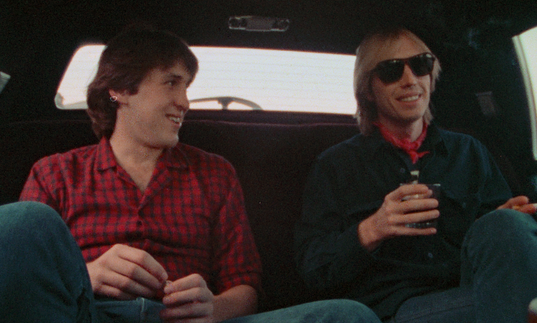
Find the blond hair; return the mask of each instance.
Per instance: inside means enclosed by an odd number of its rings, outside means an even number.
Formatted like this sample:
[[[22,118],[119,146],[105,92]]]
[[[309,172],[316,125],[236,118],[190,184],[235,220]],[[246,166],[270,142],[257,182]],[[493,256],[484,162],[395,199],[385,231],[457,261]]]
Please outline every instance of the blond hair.
[[[376,32],[368,35],[364,38],[357,49],[353,82],[355,97],[357,101],[357,117],[359,128],[362,134],[366,135],[370,135],[374,128],[373,124],[378,118],[376,103],[369,99],[371,96],[371,83],[373,71],[377,64],[383,60],[382,53],[390,49],[397,40],[404,36],[410,39],[425,52],[431,52],[428,46],[415,34],[404,28],[396,28]],[[436,57],[433,69],[431,73],[431,93],[434,92],[435,86],[440,74],[441,68],[439,61]],[[433,119],[430,104],[424,116],[425,122],[429,123]]]

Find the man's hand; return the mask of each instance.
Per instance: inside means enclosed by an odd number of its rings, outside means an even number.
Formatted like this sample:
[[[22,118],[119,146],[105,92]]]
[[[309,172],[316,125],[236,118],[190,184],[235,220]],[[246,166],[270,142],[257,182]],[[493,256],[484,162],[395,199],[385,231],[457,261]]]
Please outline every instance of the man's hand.
[[[372,251],[378,247],[382,241],[395,237],[400,236],[431,235],[436,234],[436,228],[410,228],[405,225],[413,223],[432,220],[439,217],[438,202],[436,199],[429,198],[433,193],[427,186],[418,184],[408,184],[400,187],[386,196],[383,203],[378,211],[360,223],[358,230],[358,235],[361,243],[367,250]],[[422,198],[403,200],[406,197],[415,195],[424,197]]]
[[[163,304],[167,307],[160,314],[162,321],[169,323],[178,322],[185,323],[189,322],[204,323],[212,323],[216,321],[214,318],[214,294],[209,290],[205,281],[199,274],[192,274],[188,276],[167,284],[164,289],[165,295],[163,299]]]
[[[116,244],[97,259],[87,264],[89,274],[94,294],[124,300],[134,299],[138,297],[142,297],[151,298],[156,296],[162,289],[168,276],[164,268],[150,255],[145,251],[120,244]]]
[[[512,209],[525,213],[529,214],[533,214],[537,212],[537,208],[535,204],[530,204],[529,201],[528,197],[524,196],[518,196],[508,200],[507,202],[497,208],[498,209]]]

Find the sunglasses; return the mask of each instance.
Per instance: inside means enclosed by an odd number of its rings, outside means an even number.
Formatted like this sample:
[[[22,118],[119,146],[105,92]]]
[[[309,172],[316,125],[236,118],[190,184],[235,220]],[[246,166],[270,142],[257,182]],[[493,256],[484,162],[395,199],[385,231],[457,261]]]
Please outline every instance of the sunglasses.
[[[401,79],[403,75],[405,65],[408,65],[415,76],[424,76],[432,72],[434,65],[435,57],[429,53],[424,53],[409,58],[401,59],[392,59],[383,61],[377,64],[377,65],[373,70],[382,82],[386,84],[393,83]]]

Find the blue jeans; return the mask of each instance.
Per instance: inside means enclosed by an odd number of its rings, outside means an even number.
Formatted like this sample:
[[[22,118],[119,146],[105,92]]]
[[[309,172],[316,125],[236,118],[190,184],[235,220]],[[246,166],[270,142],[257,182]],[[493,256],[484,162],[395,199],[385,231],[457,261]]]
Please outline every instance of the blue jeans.
[[[351,322],[360,323],[382,323],[372,311],[363,304],[350,300],[328,300],[322,301],[312,302],[272,311],[226,320],[221,323],[306,323],[310,322],[343,323]],[[126,323],[130,322],[161,323],[158,314],[165,306],[161,303],[156,301],[140,298],[134,301],[97,301],[97,309],[101,314],[105,314],[101,319],[100,323]]]
[[[154,323],[161,322],[157,314],[165,307],[162,303],[141,298],[133,301],[98,300],[94,298],[86,266],[80,250],[66,225],[58,214],[48,206],[34,202],[21,202],[0,206],[0,321],[5,322],[28,323],[40,322],[71,323],[75,322],[108,323],[139,322]],[[226,323],[326,322],[331,323],[343,322],[356,323],[381,323],[370,309],[358,302],[347,300],[329,300],[303,304],[287,308],[229,320]]]
[[[445,291],[412,298],[403,303],[394,318],[389,321],[395,323],[418,323],[433,322],[437,323],[468,322],[522,323],[527,321],[527,308],[531,300],[537,296],[537,223],[531,216],[512,210],[498,210],[485,215],[474,223],[466,235],[461,254],[462,262],[460,287]]]

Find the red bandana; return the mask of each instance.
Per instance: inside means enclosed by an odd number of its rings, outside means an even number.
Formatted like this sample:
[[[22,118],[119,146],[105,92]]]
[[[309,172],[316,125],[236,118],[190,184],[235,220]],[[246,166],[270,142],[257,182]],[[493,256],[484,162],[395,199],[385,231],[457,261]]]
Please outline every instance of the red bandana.
[[[405,151],[409,155],[411,159],[413,164],[417,163],[418,159],[429,153],[429,151],[417,152],[421,145],[425,139],[427,132],[428,125],[425,123],[421,134],[416,140],[412,142],[406,138],[402,140],[395,137],[393,133],[388,130],[383,124],[376,122],[373,124],[378,127],[382,135],[386,141],[390,143],[396,147],[401,149]]]

